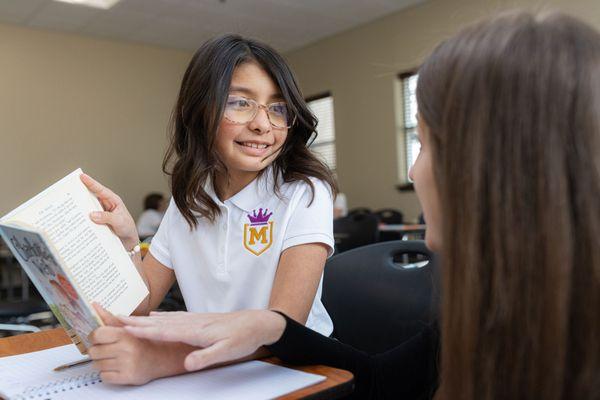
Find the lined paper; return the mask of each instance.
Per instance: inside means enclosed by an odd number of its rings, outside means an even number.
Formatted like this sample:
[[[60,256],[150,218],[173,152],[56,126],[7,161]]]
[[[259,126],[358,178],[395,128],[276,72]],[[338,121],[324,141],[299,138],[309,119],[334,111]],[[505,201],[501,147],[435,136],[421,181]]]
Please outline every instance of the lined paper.
[[[119,386],[102,383],[98,378],[98,374],[89,363],[84,365],[57,372],[52,369],[66,363],[76,361],[83,357],[73,344],[11,357],[0,358],[0,394],[9,399],[26,399],[30,395],[34,395],[36,399],[91,399],[158,399],[163,400],[168,396],[176,395],[180,400],[204,398],[222,400],[246,399],[253,400],[271,399],[323,381],[325,377],[258,361],[251,361],[221,368],[155,380],[143,386]]]

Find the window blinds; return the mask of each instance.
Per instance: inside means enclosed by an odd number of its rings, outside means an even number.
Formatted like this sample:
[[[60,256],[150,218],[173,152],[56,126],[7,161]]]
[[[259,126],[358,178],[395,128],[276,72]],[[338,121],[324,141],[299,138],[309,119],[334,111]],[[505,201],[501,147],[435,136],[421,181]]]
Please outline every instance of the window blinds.
[[[419,154],[420,146],[417,136],[417,110],[416,91],[418,75],[416,74],[407,75],[402,77],[403,98],[404,110],[404,126],[406,150],[406,171],[408,172]]]
[[[318,124],[316,130],[318,134],[310,149],[334,171],[336,168],[335,130],[334,121],[333,98],[330,94],[325,96],[317,98],[313,100],[308,100],[308,106],[318,119]]]

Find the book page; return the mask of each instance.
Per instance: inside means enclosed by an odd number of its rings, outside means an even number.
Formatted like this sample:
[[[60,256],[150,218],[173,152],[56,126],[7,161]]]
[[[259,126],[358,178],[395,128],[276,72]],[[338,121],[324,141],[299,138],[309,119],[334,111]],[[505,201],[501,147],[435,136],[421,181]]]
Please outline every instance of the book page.
[[[129,315],[147,295],[148,291],[135,266],[116,235],[106,226],[94,224],[89,218],[90,211],[102,211],[102,207],[94,196],[79,179],[82,172],[79,168],[0,220],[4,223],[12,221],[21,222],[34,227],[45,233],[70,272],[88,302],[97,302],[115,315]]]

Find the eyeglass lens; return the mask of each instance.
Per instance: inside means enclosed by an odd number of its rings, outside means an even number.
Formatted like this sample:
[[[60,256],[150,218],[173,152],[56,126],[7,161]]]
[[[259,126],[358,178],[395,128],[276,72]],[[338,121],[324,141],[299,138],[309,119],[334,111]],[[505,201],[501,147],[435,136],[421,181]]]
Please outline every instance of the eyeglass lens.
[[[229,96],[225,108],[225,117],[232,122],[241,124],[246,123],[254,119],[259,107],[258,103],[250,99],[247,99],[243,97]],[[269,104],[267,107],[267,113],[271,124],[277,128],[285,128],[290,126],[289,113],[286,104],[282,102]]]

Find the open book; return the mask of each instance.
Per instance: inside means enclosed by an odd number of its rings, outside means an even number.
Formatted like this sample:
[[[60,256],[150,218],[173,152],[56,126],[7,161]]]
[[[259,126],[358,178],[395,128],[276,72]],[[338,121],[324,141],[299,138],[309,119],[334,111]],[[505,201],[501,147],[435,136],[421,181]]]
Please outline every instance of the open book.
[[[82,171],[78,169],[0,219],[0,234],[31,280],[80,351],[85,354],[89,345],[88,334],[103,323],[91,305],[95,301],[114,314],[129,316],[148,294],[146,286],[118,237],[106,226],[94,224],[89,218],[89,212],[102,210],[100,203],[79,179]]]

